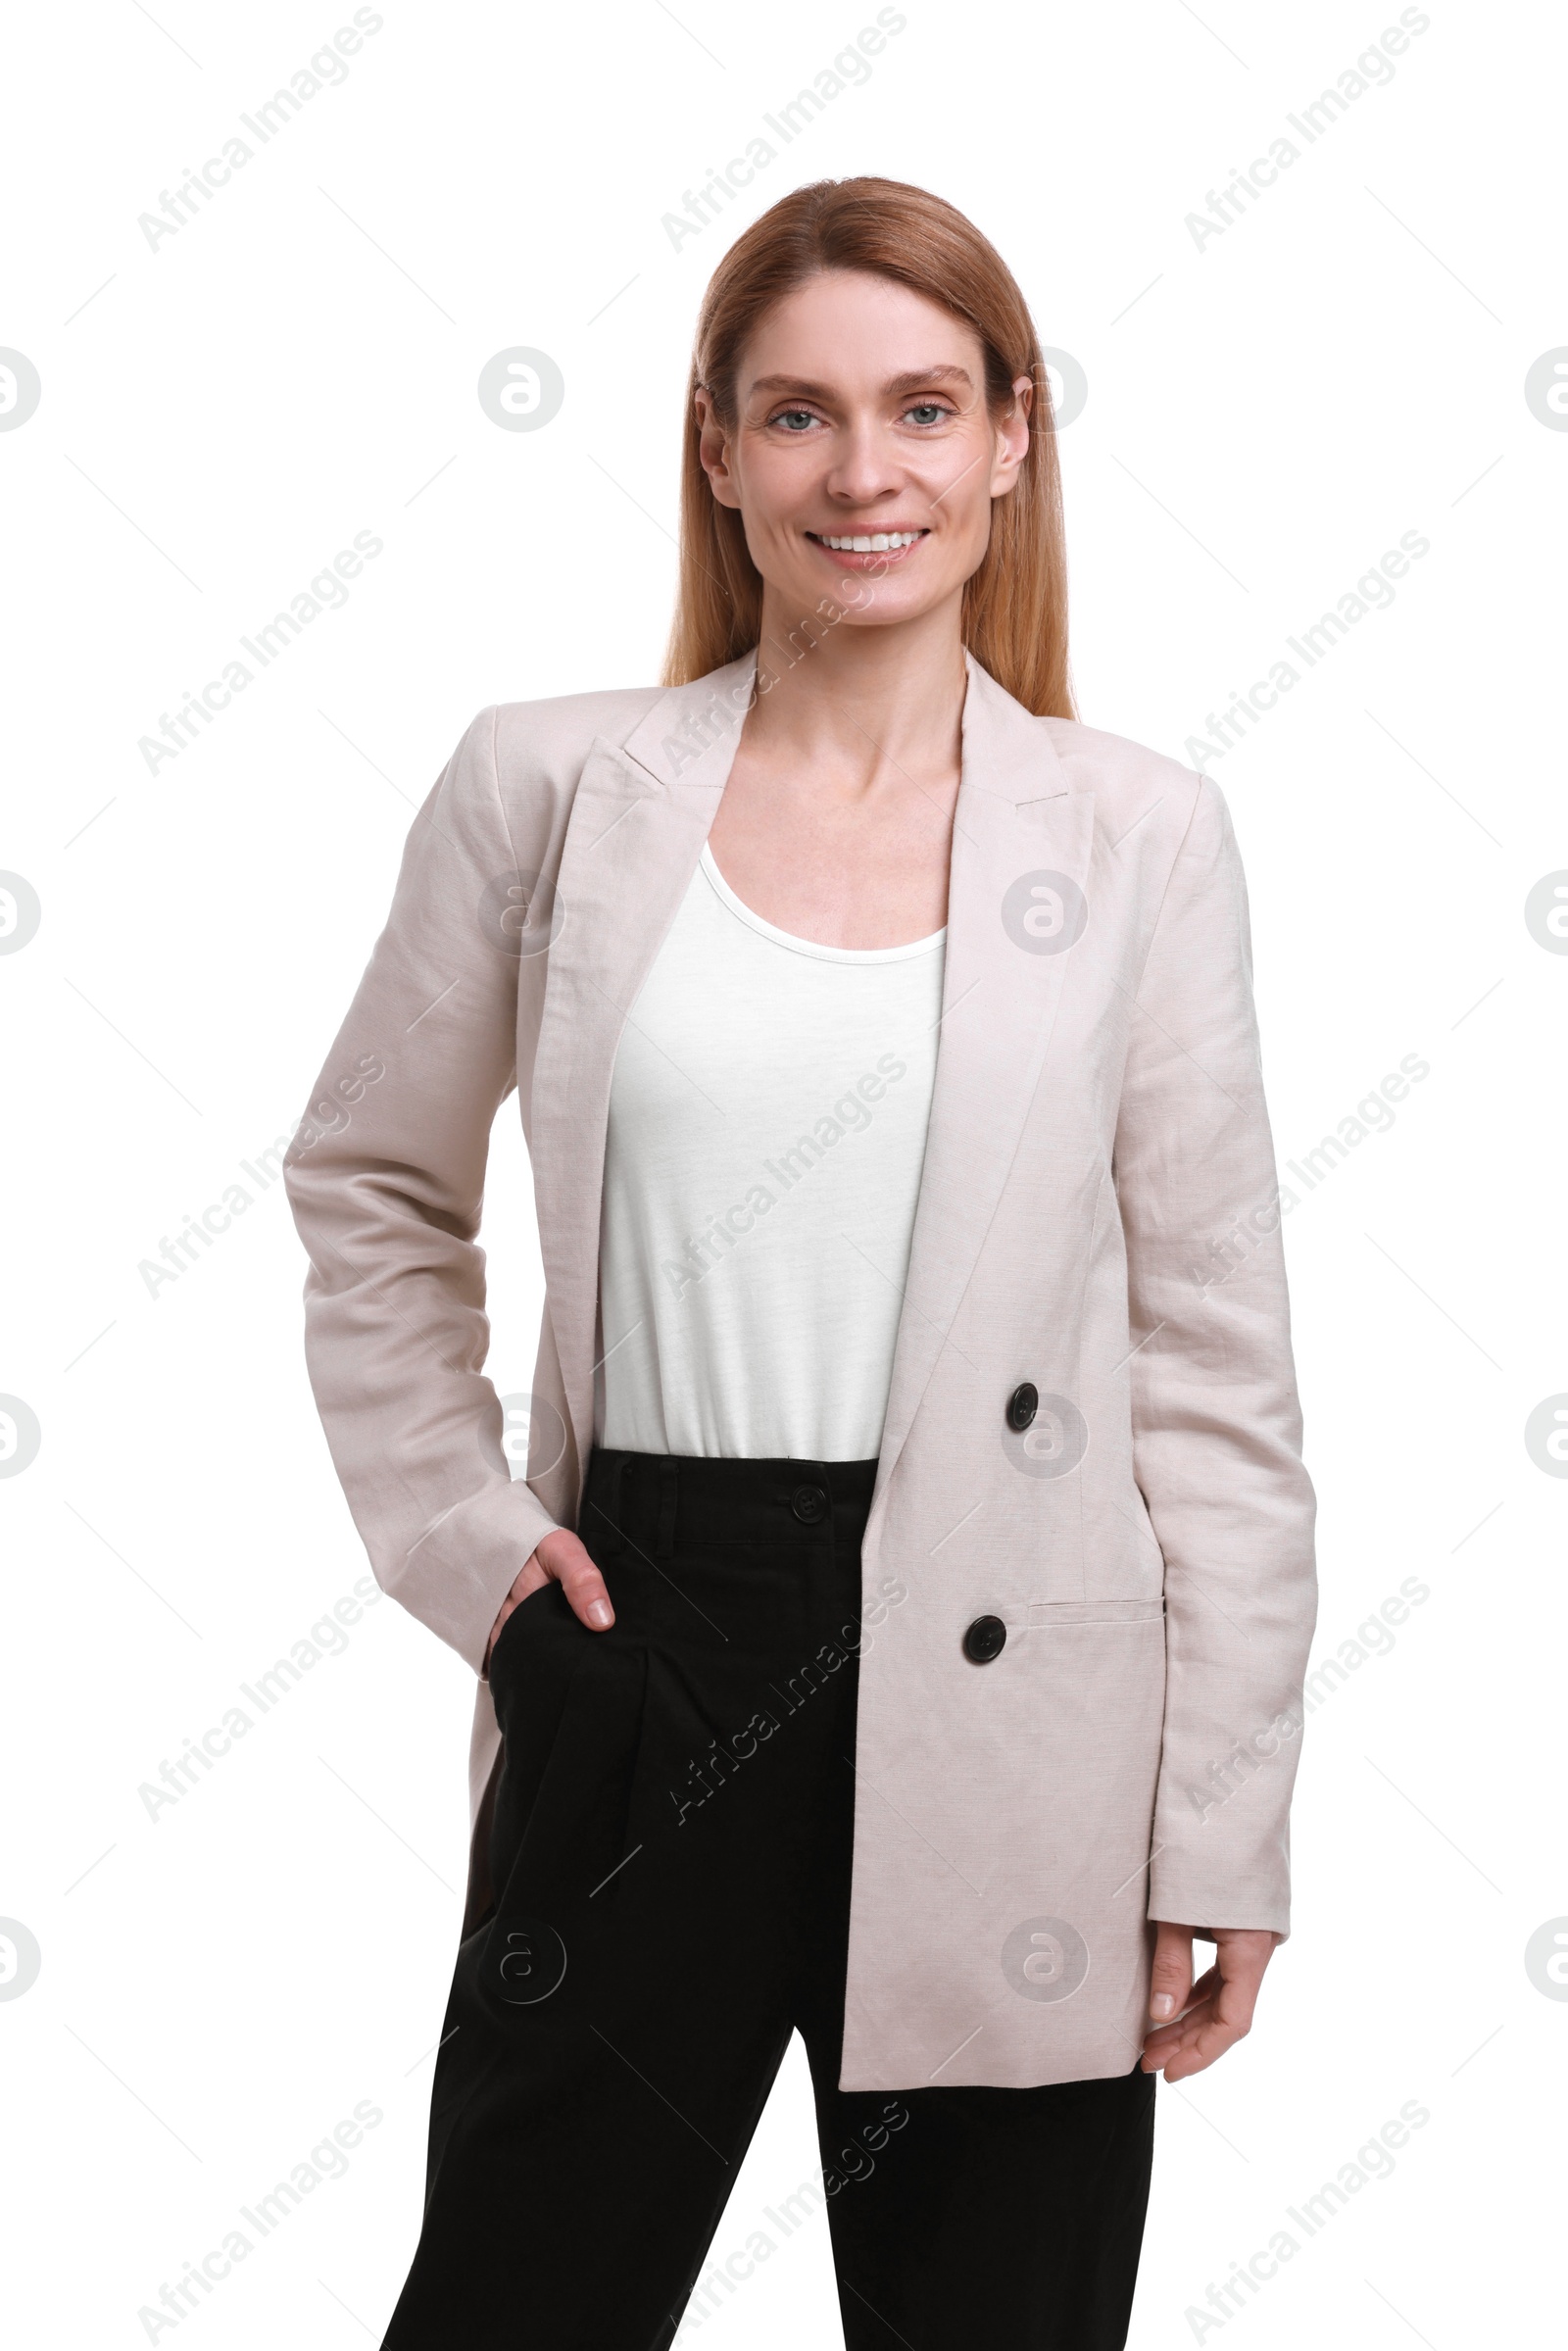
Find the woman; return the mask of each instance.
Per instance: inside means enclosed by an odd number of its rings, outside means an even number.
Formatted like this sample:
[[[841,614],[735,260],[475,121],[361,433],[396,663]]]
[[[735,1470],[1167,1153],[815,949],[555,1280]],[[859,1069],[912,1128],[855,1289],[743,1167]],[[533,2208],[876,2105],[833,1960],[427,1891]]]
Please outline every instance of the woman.
[[[863,178],[797,190],[737,240],[706,297],[689,404],[679,607],[665,687],[489,709],[470,727],[413,828],[392,910],[291,1156],[290,1192],[307,1248],[308,1360],[336,1463],[379,1580],[479,1673],[469,1906],[434,2082],[425,2226],[386,2344],[666,2346],[686,2305],[710,2314],[813,2203],[808,2187],[704,2279],[706,2250],[793,2029],[809,2055],[847,2344],[1102,2350],[1124,2343],[1150,2174],[1154,2072],[1196,2073],[1243,2033],[1287,1911],[1286,1827],[1314,1587],[1271,1146],[1260,1087],[1244,885],[1225,806],[1209,781],[1071,716],[1057,469],[1034,330],[1014,279],[970,222],[920,189]],[[547,1291],[525,1480],[510,1478],[486,1354],[479,1209],[491,1119],[514,1083],[528,1136]],[[1217,1966],[1192,1984],[1194,1935],[1216,1942]]]

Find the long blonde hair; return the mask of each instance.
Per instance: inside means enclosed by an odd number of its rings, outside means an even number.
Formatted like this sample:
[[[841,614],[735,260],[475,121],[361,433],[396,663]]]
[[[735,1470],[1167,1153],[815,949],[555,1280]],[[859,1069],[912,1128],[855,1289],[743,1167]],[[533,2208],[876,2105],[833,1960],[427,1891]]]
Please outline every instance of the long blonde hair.
[[[760,633],[763,583],[748,552],[741,514],[716,502],[701,464],[695,390],[706,386],[721,423],[734,424],[737,370],[745,345],[766,311],[806,279],[826,269],[862,269],[894,280],[953,313],[972,328],[984,348],[987,405],[998,415],[1009,405],[1013,380],[1027,374],[1035,386],[1028,452],[1012,491],[995,501],[988,552],[963,591],[962,625],[965,646],[1007,692],[1034,713],[1075,717],[1069,680],[1064,530],[1051,398],[1035,329],[1020,288],[993,246],[958,210],[922,188],[875,176],[810,183],[783,197],[737,239],[712,275],[700,317],[688,391],[682,480],[678,600],[664,668],[664,684],[689,683],[756,647]]]

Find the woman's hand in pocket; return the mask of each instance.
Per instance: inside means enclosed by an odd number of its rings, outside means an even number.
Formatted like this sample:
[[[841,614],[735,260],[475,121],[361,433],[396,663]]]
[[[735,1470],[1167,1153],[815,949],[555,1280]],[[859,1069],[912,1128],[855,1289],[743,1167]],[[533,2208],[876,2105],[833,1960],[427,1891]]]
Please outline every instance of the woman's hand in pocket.
[[[546,1536],[524,1563],[498,1611],[486,1647],[484,1662],[486,1672],[499,1635],[513,1609],[551,1580],[559,1582],[578,1619],[592,1631],[607,1631],[613,1622],[613,1610],[602,1576],[579,1538],[567,1529],[556,1529]]]

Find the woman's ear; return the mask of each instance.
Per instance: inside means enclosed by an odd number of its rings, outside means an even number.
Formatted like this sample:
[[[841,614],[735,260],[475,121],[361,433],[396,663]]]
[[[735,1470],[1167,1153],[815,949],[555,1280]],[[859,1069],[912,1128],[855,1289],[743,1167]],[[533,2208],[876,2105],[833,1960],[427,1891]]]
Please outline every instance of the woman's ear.
[[[1012,383],[1012,405],[997,427],[997,455],[991,481],[991,495],[995,497],[1004,494],[1015,485],[1021,465],[1028,452],[1030,437],[1029,421],[1034,388],[1030,376],[1020,374]]]
[[[694,395],[700,434],[699,456],[716,501],[731,508],[739,508],[739,494],[729,463],[729,438],[717,416],[711,395],[707,387],[699,385]]]

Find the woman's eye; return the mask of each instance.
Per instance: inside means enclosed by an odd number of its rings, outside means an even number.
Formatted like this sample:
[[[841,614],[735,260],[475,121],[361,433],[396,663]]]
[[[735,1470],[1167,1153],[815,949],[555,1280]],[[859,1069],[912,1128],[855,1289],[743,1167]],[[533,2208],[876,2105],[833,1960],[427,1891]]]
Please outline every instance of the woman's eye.
[[[935,402],[925,402],[913,406],[906,412],[906,416],[921,425],[930,425],[939,421],[950,413],[944,406]]]
[[[803,410],[794,410],[779,413],[772,420],[792,431],[798,431],[809,426],[816,420],[812,413]]]

